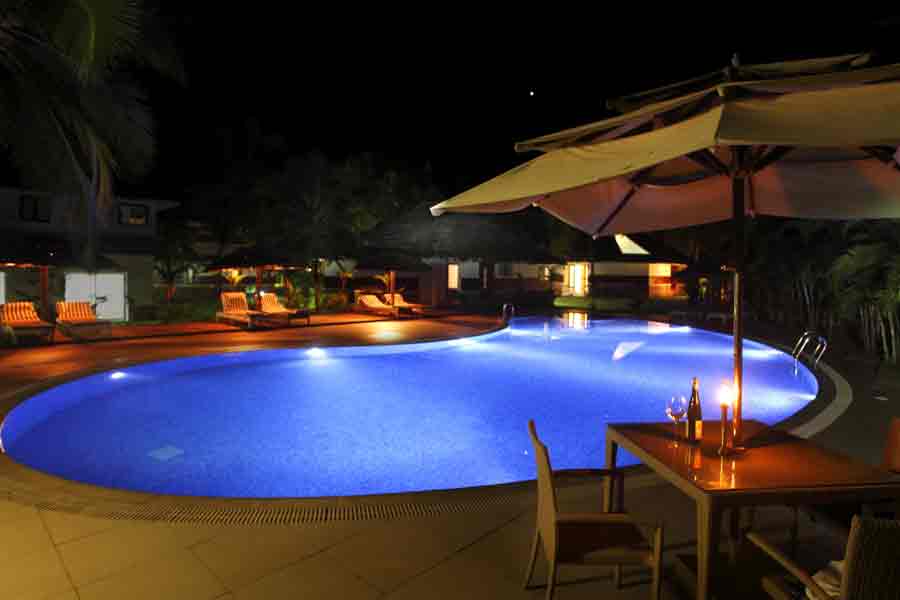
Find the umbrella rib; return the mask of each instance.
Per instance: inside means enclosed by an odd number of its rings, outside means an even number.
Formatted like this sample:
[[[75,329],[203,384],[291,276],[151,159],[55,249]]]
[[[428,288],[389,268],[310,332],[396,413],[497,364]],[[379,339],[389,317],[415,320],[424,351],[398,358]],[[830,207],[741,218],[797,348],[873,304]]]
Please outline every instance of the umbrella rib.
[[[626,205],[638,190],[638,184],[633,184],[633,185],[614,209],[607,217],[601,225],[592,236],[596,240],[603,231]]]

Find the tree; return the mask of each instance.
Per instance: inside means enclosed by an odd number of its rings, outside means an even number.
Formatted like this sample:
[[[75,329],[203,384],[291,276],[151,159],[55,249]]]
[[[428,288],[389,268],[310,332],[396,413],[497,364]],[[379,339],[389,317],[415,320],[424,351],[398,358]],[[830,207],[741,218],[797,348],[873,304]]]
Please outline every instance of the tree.
[[[166,286],[165,300],[170,303],[175,296],[177,282],[179,278],[197,263],[199,257],[193,248],[193,235],[189,228],[181,222],[160,221],[154,256],[155,260],[155,270],[160,279]]]
[[[97,219],[105,217],[111,204],[115,176],[135,177],[146,173],[152,163],[154,151],[152,120],[142,91],[131,81],[135,70],[148,68],[183,80],[183,72],[173,48],[148,3],[137,0],[84,0],[78,1],[12,0],[0,12],[0,136],[17,165],[26,185],[79,196],[69,218],[80,216],[84,224],[83,262],[90,271],[95,269],[97,248],[96,235]]]

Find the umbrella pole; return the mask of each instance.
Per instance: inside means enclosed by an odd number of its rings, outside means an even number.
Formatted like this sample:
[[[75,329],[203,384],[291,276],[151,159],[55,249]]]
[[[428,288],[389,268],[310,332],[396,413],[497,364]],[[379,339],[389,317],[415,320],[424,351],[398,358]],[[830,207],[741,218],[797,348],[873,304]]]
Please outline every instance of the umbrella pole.
[[[743,344],[742,277],[744,269],[744,228],[745,214],[744,197],[745,181],[744,177],[732,176],[733,207],[733,219],[735,243],[735,269],[733,273],[733,305],[734,377],[733,432],[733,444],[736,449],[743,445],[742,419],[743,389]]]

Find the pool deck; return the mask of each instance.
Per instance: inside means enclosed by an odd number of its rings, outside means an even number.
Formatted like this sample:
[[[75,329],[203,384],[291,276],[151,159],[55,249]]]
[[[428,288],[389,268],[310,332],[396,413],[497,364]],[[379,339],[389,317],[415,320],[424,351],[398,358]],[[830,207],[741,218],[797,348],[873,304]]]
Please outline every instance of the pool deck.
[[[53,600],[117,598],[190,599],[310,598],[542,598],[545,590],[522,591],[521,580],[533,531],[535,498],[530,484],[469,492],[473,501],[469,507],[375,519],[340,519],[289,525],[245,525],[166,522],[127,518],[99,518],[73,504],[65,511],[47,509],[54,497],[31,505],[6,500],[15,495],[9,486],[29,485],[27,469],[11,475],[8,464],[0,466],[0,540],[0,592],[4,597]],[[145,361],[218,352],[304,346],[377,344],[386,330],[399,337],[391,341],[408,342],[471,335],[497,327],[496,318],[455,314],[438,319],[390,320],[350,323],[352,316],[339,322],[313,317],[313,326],[269,331],[194,331],[187,335],[0,350],[0,397],[6,408],[26,391],[81,373]],[[889,416],[900,416],[900,379],[895,368],[879,367],[876,360],[842,352],[837,347],[825,359],[849,381],[855,400],[837,421],[813,439],[872,463],[878,463]],[[629,511],[642,520],[665,521],[667,557],[690,547],[695,533],[693,504],[684,495],[652,476],[638,474],[628,480],[626,497]],[[626,579],[626,589],[615,591],[606,570],[562,571],[563,581],[584,580],[580,585],[561,585],[556,597],[575,600],[588,597],[647,598],[649,591],[640,574]],[[560,502],[566,510],[597,510],[601,486],[591,481],[586,485],[566,485],[560,492]],[[824,555],[840,549],[841,543],[807,522],[801,530],[807,553]],[[769,508],[761,514],[762,528],[782,531],[789,513]],[[82,503],[85,509],[95,501],[115,501],[118,492],[97,488]],[[776,331],[750,332],[784,344]],[[542,559],[534,581],[544,581]],[[35,474],[34,482],[48,477]]]

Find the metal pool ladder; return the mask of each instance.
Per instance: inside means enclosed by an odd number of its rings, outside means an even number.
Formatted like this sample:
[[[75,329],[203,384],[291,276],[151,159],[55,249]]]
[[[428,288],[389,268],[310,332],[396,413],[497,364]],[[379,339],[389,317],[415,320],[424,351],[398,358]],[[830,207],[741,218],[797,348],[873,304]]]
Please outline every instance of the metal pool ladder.
[[[502,307],[501,312],[501,316],[504,322],[508,323],[511,318],[515,317],[515,306],[511,303],[505,303]]]
[[[803,351],[811,341],[815,341],[816,345],[812,353],[812,364],[814,369],[817,368],[819,362],[827,349],[828,345],[827,339],[813,331],[807,330],[800,336],[795,344],[792,352],[792,356],[795,360],[795,369],[802,356]]]

